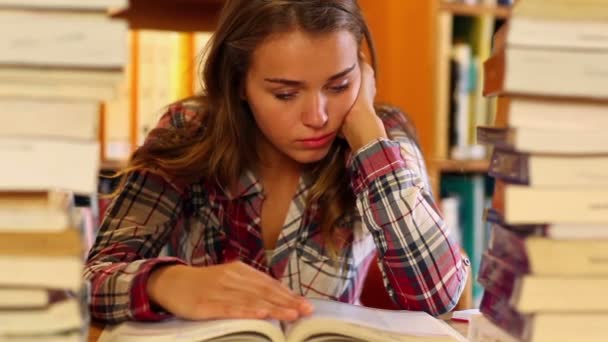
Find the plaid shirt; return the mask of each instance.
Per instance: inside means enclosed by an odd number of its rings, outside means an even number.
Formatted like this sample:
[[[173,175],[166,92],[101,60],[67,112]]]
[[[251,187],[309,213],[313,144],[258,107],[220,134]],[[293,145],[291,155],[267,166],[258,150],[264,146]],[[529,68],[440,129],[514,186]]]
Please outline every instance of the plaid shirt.
[[[392,140],[380,139],[369,144],[351,156],[347,164],[350,174],[350,183],[356,196],[357,216],[344,220],[337,230],[344,242],[336,263],[327,255],[318,222],[317,205],[304,206],[311,183],[306,176],[302,176],[271,258],[266,257],[259,225],[263,194],[261,183],[252,172],[244,171],[236,188],[227,190],[203,181],[185,186],[147,171],[137,171],[130,174],[125,188],[113,201],[102,223],[85,269],[85,277],[92,282],[91,314],[94,318],[110,322],[129,320],[160,320],[169,315],[152,304],[146,292],[146,283],[152,269],[162,264],[182,263],[197,266],[213,265],[239,260],[271,275],[300,295],[310,298],[322,298],[356,304],[371,261],[377,256],[387,290],[393,300],[404,309],[425,311],[437,315],[451,310],[457,302],[465,284],[468,263],[446,228],[431,194],[423,159],[417,144],[406,134],[395,119],[382,119]],[[181,127],[194,110],[177,104],[160,119],[159,127]],[[166,244],[172,256],[158,256]]]

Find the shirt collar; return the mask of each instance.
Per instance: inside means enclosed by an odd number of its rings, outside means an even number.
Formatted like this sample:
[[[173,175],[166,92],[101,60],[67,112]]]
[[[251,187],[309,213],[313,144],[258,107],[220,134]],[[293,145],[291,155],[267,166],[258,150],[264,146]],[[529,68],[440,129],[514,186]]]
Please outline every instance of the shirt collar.
[[[248,169],[242,172],[237,182],[231,186],[226,191],[227,196],[231,199],[243,198],[251,195],[260,194],[263,192],[263,189],[260,181],[252,171]]]
[[[225,189],[227,197],[231,200],[247,197],[252,195],[263,194],[263,187],[260,180],[253,171],[248,169],[242,172],[237,182],[227,189]],[[309,172],[304,172],[300,178],[298,187],[299,191],[307,189],[313,184],[313,179]]]

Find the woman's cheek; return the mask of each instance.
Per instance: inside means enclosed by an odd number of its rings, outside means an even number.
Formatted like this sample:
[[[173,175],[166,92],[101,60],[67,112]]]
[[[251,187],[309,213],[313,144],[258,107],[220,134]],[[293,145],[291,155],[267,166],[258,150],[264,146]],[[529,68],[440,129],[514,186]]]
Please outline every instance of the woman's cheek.
[[[352,107],[355,101],[358,93],[351,88],[341,96],[337,99],[335,108],[333,112],[337,114],[340,121],[343,121],[345,117],[349,111]]]

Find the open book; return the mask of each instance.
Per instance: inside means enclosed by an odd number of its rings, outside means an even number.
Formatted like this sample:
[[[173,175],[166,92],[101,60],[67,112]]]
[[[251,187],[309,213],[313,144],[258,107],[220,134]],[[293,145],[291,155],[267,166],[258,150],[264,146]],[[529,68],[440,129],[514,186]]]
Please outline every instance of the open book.
[[[100,342],[144,341],[148,342],[165,341],[254,342],[305,342],[354,341],[411,341],[438,342],[467,341],[464,337],[443,322],[423,312],[379,310],[331,301],[310,299],[315,309],[313,314],[291,323],[268,320],[242,319],[209,320],[205,321],[187,321],[174,319],[158,323],[149,323],[129,322],[106,328],[99,339]]]

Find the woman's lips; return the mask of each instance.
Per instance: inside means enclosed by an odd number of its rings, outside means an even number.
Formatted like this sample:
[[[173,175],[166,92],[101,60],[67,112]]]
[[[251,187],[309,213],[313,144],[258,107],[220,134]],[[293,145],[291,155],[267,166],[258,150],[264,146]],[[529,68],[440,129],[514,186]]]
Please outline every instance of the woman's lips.
[[[301,139],[297,141],[308,148],[320,148],[324,147],[332,141],[335,135],[335,133],[331,133],[326,135],[308,139]]]

